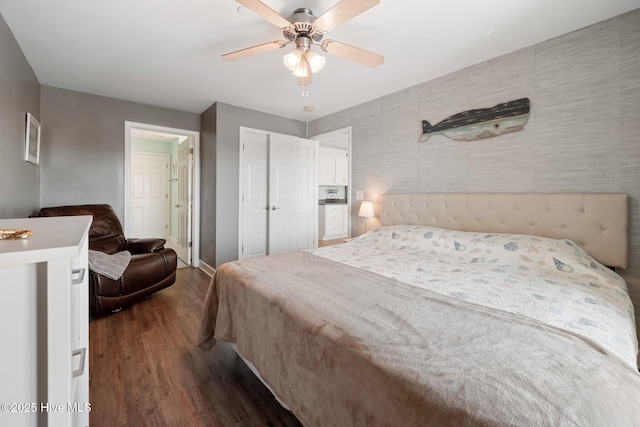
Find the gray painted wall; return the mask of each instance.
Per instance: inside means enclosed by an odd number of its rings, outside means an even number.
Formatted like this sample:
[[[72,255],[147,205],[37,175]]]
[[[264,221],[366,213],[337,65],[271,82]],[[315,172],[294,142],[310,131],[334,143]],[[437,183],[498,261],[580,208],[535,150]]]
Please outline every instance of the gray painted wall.
[[[217,169],[216,165],[217,157],[216,149],[217,111],[218,104],[214,104],[201,114],[201,148],[200,152],[201,156],[201,184],[200,199],[201,207],[200,218],[201,222],[200,243],[200,259],[210,266],[216,267],[216,216],[217,208],[216,203]]]
[[[121,220],[124,216],[124,165],[125,121],[129,121],[195,131],[200,131],[200,115],[82,93],[42,85],[41,92],[42,138],[42,187],[41,206],[95,203],[106,203],[111,205]]]
[[[237,259],[238,249],[239,203],[239,127],[248,127],[302,137],[306,137],[307,123],[222,103],[217,103],[202,114],[202,178],[202,211],[203,225],[205,216],[215,221],[214,235],[202,233],[201,259],[208,264],[217,267],[223,263]],[[213,237],[214,247],[209,246],[210,242],[203,243]],[[211,168],[212,163],[204,163],[214,161],[215,169]],[[210,187],[215,185],[215,191]],[[205,181],[205,169],[207,177]]]
[[[28,216],[39,209],[40,195],[40,167],[24,161],[25,145],[26,113],[30,113],[40,122],[40,84],[2,16],[0,14],[0,146],[2,150],[0,161],[0,218],[15,218]]]
[[[392,94],[309,123],[309,135],[315,135],[352,125],[352,191],[365,190],[365,199],[376,200],[383,192],[620,192],[629,194],[631,199],[631,245],[630,266],[624,274],[640,277],[640,9],[603,22]],[[449,116],[469,109],[486,107],[527,96],[531,102],[530,118],[523,131],[476,142],[457,142],[442,136],[434,136],[425,143],[418,143],[421,120],[426,119],[435,124]],[[365,224],[357,215],[358,203],[354,203],[352,213],[354,235],[362,232]]]

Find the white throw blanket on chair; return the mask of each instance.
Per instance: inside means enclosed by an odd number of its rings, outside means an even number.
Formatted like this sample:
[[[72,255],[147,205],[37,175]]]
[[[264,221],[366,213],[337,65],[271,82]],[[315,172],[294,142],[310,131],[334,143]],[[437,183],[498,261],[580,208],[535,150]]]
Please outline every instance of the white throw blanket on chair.
[[[123,251],[110,255],[99,251],[89,250],[88,259],[89,268],[95,272],[103,275],[113,280],[120,278],[129,264],[131,257],[131,253],[128,251]]]

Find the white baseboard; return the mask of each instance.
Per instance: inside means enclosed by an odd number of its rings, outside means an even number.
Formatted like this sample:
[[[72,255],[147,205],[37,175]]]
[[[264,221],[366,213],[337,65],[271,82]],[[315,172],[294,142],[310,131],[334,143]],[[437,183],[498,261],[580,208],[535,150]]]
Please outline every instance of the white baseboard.
[[[212,267],[203,261],[199,259],[199,263],[198,267],[205,273],[211,277],[213,277],[213,276],[215,272],[215,268]]]

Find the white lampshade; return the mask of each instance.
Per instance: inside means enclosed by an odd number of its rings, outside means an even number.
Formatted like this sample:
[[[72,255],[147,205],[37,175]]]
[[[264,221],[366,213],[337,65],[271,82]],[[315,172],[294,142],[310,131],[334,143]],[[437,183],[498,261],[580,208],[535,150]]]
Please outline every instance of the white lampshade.
[[[322,56],[310,50],[308,50],[305,55],[313,73],[316,73],[322,70],[326,63],[326,59]]]
[[[290,71],[295,72],[298,68],[301,62],[302,58],[302,53],[300,49],[296,49],[291,52],[287,54],[283,57],[283,63]]]
[[[311,83],[311,74],[316,73],[322,70],[326,63],[326,59],[322,56],[310,50],[310,40],[298,39],[297,44],[298,47],[283,57],[283,63],[292,73],[298,79],[298,85],[304,86]]]
[[[371,218],[375,216],[374,214],[373,203],[368,201],[363,201],[361,204],[359,211],[358,216],[366,218]]]

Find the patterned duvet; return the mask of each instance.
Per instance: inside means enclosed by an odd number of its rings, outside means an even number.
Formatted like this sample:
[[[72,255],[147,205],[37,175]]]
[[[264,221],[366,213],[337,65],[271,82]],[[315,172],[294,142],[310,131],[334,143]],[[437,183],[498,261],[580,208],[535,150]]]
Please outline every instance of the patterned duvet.
[[[526,316],[588,338],[617,355],[632,367],[637,368],[638,344],[635,331],[634,311],[624,280],[617,274],[597,262],[579,246],[568,240],[558,240],[525,235],[465,232],[422,226],[400,226],[379,227],[347,243],[311,250],[313,254],[372,272],[412,285],[427,289],[462,300]]]

